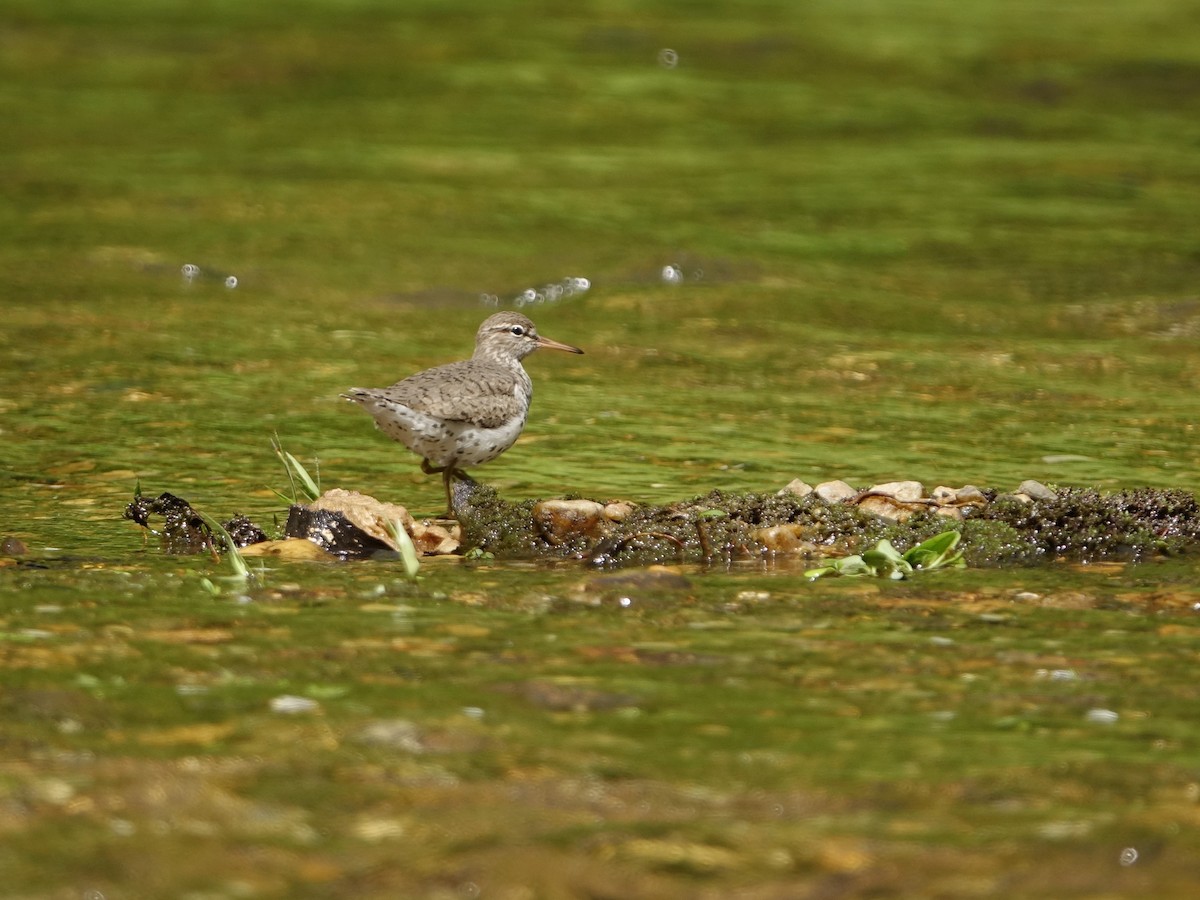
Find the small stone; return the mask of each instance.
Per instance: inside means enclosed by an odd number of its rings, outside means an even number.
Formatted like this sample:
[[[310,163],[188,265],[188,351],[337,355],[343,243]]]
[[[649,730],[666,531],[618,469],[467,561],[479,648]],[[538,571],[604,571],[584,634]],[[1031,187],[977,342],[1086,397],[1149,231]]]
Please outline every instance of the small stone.
[[[622,522],[632,515],[636,507],[634,504],[626,501],[617,501],[605,504],[603,512],[606,519],[613,522]]]
[[[888,521],[902,522],[914,515],[914,510],[908,505],[890,496],[884,495],[870,495],[863,498],[857,505],[860,510],[876,515]]]
[[[270,708],[272,712],[284,714],[295,714],[311,712],[319,710],[319,704],[312,699],[291,695],[283,695],[271,699]]]
[[[909,502],[921,500],[924,496],[924,486],[918,481],[900,481],[880,484],[871,487],[870,491],[886,495],[900,501]]]
[[[28,554],[28,547],[23,541],[15,537],[10,536],[5,538],[0,544],[0,555],[7,556],[22,556]]]
[[[956,489],[943,485],[935,488],[929,496],[942,507],[956,502],[958,493]]]
[[[819,549],[816,543],[808,538],[809,531],[806,526],[796,523],[791,523],[755,529],[752,533],[752,537],[770,551],[776,553],[815,553]]]
[[[956,491],[956,496],[957,504],[961,506],[965,505],[986,506],[988,502],[986,497],[980,489],[973,485],[966,485]]]
[[[544,536],[554,539],[561,539],[574,536],[599,537],[606,529],[607,520],[605,507],[598,502],[584,499],[568,500],[543,500],[533,507],[532,516],[535,525]]]
[[[1035,501],[1051,501],[1057,499],[1057,493],[1039,482],[1032,480],[1026,480],[1021,483],[1017,489],[1017,495],[1023,494]]]
[[[821,483],[814,488],[814,493],[823,501],[829,504],[844,502],[857,495],[858,491],[845,482],[840,480]]]
[[[794,479],[778,492],[779,496],[793,495],[801,498],[806,496],[814,491],[813,487],[797,477]]]
[[[963,520],[964,516],[961,510],[956,506],[939,506],[933,510],[936,515],[959,521]]]
[[[357,739],[363,743],[397,749],[416,754],[424,753],[425,749],[420,730],[413,722],[402,719],[388,719],[371,722],[358,732]]]

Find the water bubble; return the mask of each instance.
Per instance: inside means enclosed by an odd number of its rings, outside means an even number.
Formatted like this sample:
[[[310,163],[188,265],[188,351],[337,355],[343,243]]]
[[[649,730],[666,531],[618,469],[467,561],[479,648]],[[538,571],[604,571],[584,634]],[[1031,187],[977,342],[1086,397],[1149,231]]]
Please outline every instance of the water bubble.
[[[184,279],[190,282],[200,275],[200,270],[198,266],[188,263],[190,264],[184,264],[181,268],[181,273]]]
[[[580,292],[585,292],[589,290],[591,286],[590,280],[584,277],[577,277],[573,279],[574,289]]]
[[[626,608],[630,607],[632,604],[632,599],[628,597],[621,597],[618,602],[621,607]]]
[[[225,287],[228,289],[235,289],[238,285],[238,280],[236,276],[230,275],[224,281]]]
[[[481,707],[469,706],[462,709],[462,714],[473,719],[482,719],[486,713]]]
[[[679,58],[677,52],[669,48],[662,48],[658,54],[658,64],[664,68],[673,69],[678,65]]]
[[[1088,722],[1096,724],[1112,724],[1118,721],[1119,717],[1118,713],[1109,709],[1094,708],[1087,712],[1085,717]]]
[[[673,265],[666,265],[661,271],[661,278],[663,282],[671,284],[676,284],[683,281],[683,273],[679,268]]]
[[[531,288],[524,291],[521,296],[526,302],[532,302],[536,299],[537,295],[536,291]]]
[[[1119,862],[1121,866],[1130,866],[1137,862],[1139,854],[1136,848],[1130,847],[1123,848],[1119,855]]]

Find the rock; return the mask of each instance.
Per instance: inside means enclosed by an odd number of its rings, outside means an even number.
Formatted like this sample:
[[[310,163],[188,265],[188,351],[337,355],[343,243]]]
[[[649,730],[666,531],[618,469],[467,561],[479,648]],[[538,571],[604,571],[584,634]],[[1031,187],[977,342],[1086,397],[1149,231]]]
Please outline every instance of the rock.
[[[395,522],[409,533],[417,551],[425,555],[436,555],[456,552],[460,544],[457,524],[452,531],[439,525],[417,523],[403,506],[381,502],[372,497],[353,491],[336,489],[328,491],[308,506],[295,505],[290,508],[286,532],[289,537],[306,538],[340,557],[368,557],[381,550],[400,551],[390,533],[389,524]]]
[[[535,527],[552,544],[574,536],[599,537],[607,530],[608,519],[605,506],[595,501],[582,499],[568,500],[543,500],[534,505],[532,515]]]
[[[957,505],[962,506],[986,506],[988,502],[987,498],[979,488],[973,485],[965,485],[956,492]]]
[[[956,489],[945,486],[937,486],[931,493],[929,497],[941,506],[946,506],[954,504],[957,500],[958,492]]]
[[[1034,480],[1026,480],[1019,485],[1016,492],[1017,495],[1024,495],[1034,501],[1049,501],[1057,499],[1057,493],[1039,482]]]
[[[794,479],[778,492],[779,496],[793,495],[802,498],[808,495],[814,491],[813,487],[800,479]]]
[[[604,517],[610,521],[619,523],[624,521],[634,512],[636,508],[635,504],[625,501],[618,501],[605,504],[604,509]]]
[[[858,509],[873,514],[890,521],[903,522],[912,516],[917,509],[924,509],[924,506],[915,507],[910,504],[898,500],[890,496],[881,494],[872,494],[863,498],[857,505]]]
[[[899,481],[875,485],[868,489],[872,492],[886,495],[902,502],[910,502],[924,499],[924,486],[918,481]]]
[[[793,523],[757,528],[751,533],[752,537],[770,551],[776,553],[790,553],[817,554],[821,548],[814,542],[808,539],[808,528],[800,524]]]
[[[814,493],[823,501],[829,504],[844,502],[857,495],[858,491],[842,480],[837,480],[820,484],[814,488]]]
[[[987,506],[987,499],[977,487],[969,485],[956,489],[943,485],[935,488],[929,497],[938,505],[934,510],[935,514],[959,521],[964,518],[963,507]]]
[[[28,554],[28,547],[23,541],[15,537],[8,536],[0,544],[0,555],[7,556],[22,556]]]
[[[362,728],[355,736],[359,742],[401,750],[416,754],[424,753],[425,749],[422,732],[415,723],[404,719],[384,719],[371,722]]]

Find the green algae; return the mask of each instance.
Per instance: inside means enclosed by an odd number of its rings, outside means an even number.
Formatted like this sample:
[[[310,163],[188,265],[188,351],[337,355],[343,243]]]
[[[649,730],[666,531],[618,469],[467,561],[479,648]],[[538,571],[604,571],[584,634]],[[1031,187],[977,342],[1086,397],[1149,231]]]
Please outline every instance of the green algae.
[[[1,12],[0,105],[9,126],[1,143],[0,528],[12,555],[0,557],[0,872],[14,897],[1190,896],[1196,883],[1196,571],[1187,527],[1197,472],[1200,370],[1194,348],[1198,214],[1197,19],[1186,1],[1031,7],[993,2],[686,5],[424,3],[14,3]],[[330,482],[438,512],[441,486],[337,403],[337,393],[466,355],[484,293],[507,297],[571,273],[592,279],[587,295],[533,310],[540,327],[588,350],[581,360],[529,361],[537,393],[524,441],[476,474],[520,513],[486,519],[477,541],[518,557],[529,498],[569,494],[675,509],[644,522],[644,561],[715,560],[673,571],[687,586],[637,580],[614,586],[577,562],[426,561],[414,585],[391,563],[273,564],[245,583],[206,556],[166,557],[119,516],[139,481],[211,512],[240,511],[272,533],[287,516],[271,434]],[[973,567],[900,584],[808,583],[788,560],[739,555],[753,516],[803,514],[773,493],[794,478],[1012,486],[1029,477],[1070,489],[1059,507],[1005,505],[962,525]],[[946,527],[927,518],[892,527],[810,508],[818,543],[857,527],[898,542]],[[273,711],[288,696],[315,702],[309,713]]]

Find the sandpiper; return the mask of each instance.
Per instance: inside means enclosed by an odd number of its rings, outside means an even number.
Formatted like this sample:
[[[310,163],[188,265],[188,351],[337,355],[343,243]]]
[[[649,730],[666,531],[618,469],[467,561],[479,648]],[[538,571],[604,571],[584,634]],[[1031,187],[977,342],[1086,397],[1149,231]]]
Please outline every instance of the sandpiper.
[[[428,474],[442,473],[449,515],[455,515],[451,482],[456,475],[467,478],[463,469],[493,460],[513,445],[525,426],[532,394],[532,383],[520,360],[540,347],[581,354],[581,349],[540,336],[530,318],[515,312],[499,312],[486,319],[478,329],[473,357],[421,371],[383,389],[352,388],[341,396],[366,408],[381,431],[422,457],[421,469]]]

